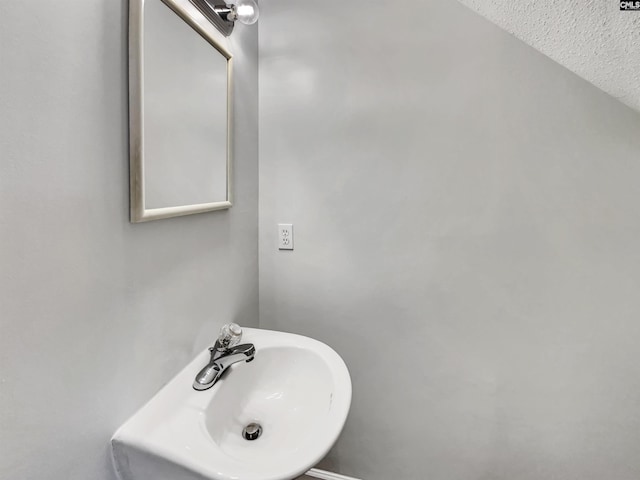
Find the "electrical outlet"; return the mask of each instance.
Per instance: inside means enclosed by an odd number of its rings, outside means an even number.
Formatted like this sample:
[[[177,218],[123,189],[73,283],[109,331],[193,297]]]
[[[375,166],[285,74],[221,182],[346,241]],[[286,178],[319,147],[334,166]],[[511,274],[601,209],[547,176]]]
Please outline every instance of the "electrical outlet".
[[[293,250],[293,224],[278,224],[278,246],[279,250]]]

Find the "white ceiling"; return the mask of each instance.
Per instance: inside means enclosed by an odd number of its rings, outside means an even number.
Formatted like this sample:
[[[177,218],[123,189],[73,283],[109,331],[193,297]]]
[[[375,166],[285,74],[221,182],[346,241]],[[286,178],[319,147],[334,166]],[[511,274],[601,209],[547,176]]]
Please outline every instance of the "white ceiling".
[[[640,111],[640,11],[619,11],[619,0],[458,0],[462,3],[525,42],[634,109]]]

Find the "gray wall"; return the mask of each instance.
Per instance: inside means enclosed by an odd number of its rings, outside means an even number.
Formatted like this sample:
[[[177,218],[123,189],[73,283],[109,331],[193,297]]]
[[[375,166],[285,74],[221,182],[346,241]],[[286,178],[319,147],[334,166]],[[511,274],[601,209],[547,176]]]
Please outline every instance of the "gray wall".
[[[352,409],[344,434],[322,467],[368,480],[445,480],[640,479],[640,363],[638,357],[640,338],[640,115],[456,2],[442,0],[394,2],[392,13],[387,2],[323,2],[271,0],[263,3],[260,30],[260,326],[312,335],[337,349],[351,369],[354,389]],[[295,251],[277,252],[276,223],[294,223]]]
[[[236,57],[236,121],[239,126],[236,144],[235,206],[230,210],[135,225],[128,223],[127,2],[123,0],[65,0],[46,2],[0,0],[0,476],[7,480],[112,480],[108,441],[116,428],[213,339],[222,323],[233,319],[248,326],[258,324],[257,244],[257,30],[239,28],[230,46]]]

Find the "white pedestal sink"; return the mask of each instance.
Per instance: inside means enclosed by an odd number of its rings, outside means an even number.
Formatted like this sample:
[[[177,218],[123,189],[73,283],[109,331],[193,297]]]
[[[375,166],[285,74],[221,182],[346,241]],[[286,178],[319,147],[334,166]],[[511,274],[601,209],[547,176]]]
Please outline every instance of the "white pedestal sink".
[[[242,343],[254,343],[256,350],[255,359],[250,363],[234,364],[221,380],[209,390],[197,391],[191,387],[195,376],[209,360],[209,351],[205,350],[118,430],[112,440],[114,464],[120,480],[290,480],[304,473],[322,459],[337,440],[347,417],[351,400],[351,381],[347,368],[339,355],[327,345],[307,337],[279,332],[246,328]],[[254,440],[246,440],[242,435],[243,427],[255,422],[262,426],[262,435]]]

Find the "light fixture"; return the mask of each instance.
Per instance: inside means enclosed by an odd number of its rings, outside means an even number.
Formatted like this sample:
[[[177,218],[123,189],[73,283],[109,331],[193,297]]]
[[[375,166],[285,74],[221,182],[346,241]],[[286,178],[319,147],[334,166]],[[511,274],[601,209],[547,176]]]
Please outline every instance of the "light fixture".
[[[253,24],[258,20],[259,14],[258,6],[255,0],[238,0],[228,5],[224,0],[189,0],[193,5],[197,7],[200,12],[226,36],[229,36],[233,30],[236,21],[249,25]]]

